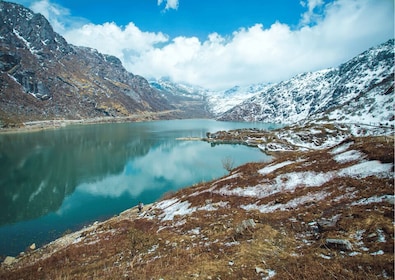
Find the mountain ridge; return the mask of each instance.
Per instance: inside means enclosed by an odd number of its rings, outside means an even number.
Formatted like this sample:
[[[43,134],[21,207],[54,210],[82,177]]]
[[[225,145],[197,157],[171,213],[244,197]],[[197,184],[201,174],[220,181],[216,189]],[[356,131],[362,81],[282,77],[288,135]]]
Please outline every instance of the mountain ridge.
[[[388,97],[380,105],[384,106],[386,110],[381,118],[374,116],[375,112],[382,109],[382,106],[372,106],[370,111],[371,119],[378,123],[394,124],[394,118],[392,105],[393,95],[394,60],[394,38],[380,45],[371,48],[336,68],[326,69],[314,72],[301,73],[290,79],[273,85],[267,89],[255,95],[218,116],[218,120],[257,121],[291,123],[312,120],[321,120],[336,121],[340,119],[345,122],[349,121],[346,116],[335,118],[334,110],[346,104],[350,104],[355,99],[370,93],[368,98],[374,102],[375,96]],[[332,118],[325,116],[328,112],[332,112]],[[336,113],[340,114],[339,108]],[[379,92],[374,90],[380,88]]]
[[[3,124],[35,120],[43,120],[64,118],[69,119],[80,119],[109,116],[118,117],[124,117],[134,113],[155,112],[174,109],[156,90],[149,86],[148,81],[140,76],[127,72],[118,58],[100,53],[96,50],[85,47],[79,47],[68,44],[62,36],[54,32],[48,21],[40,14],[36,14],[21,5],[0,1],[0,11],[2,22],[0,29],[0,79],[1,83],[0,94],[0,118]]]

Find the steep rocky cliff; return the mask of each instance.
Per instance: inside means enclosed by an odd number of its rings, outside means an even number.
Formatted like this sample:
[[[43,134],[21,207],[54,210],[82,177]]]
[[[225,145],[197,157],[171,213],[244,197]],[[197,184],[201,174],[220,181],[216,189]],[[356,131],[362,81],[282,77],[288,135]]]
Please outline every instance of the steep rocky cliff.
[[[67,118],[72,119],[108,116],[127,116],[133,113],[167,110],[171,108],[167,100],[162,97],[158,91],[152,88],[144,78],[126,71],[118,58],[100,53],[93,49],[70,45],[59,34],[55,33],[47,20],[40,14],[36,14],[22,6],[16,4],[0,1],[0,119],[3,125],[16,123],[20,121],[59,118]]]

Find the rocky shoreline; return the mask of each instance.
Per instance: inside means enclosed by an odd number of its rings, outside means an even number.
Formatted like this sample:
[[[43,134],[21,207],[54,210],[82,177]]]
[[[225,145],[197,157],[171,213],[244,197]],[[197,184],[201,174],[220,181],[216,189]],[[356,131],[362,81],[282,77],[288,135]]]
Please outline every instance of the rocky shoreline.
[[[0,127],[0,134],[13,133],[17,133],[32,132],[50,129],[56,129],[70,125],[84,125],[106,123],[116,123],[133,122],[137,122],[168,119],[178,112],[177,110],[168,110],[170,111],[152,112],[145,112],[140,114],[136,114],[123,117],[106,117],[83,119],[64,119],[42,120],[31,121],[21,122],[20,124],[6,127]]]

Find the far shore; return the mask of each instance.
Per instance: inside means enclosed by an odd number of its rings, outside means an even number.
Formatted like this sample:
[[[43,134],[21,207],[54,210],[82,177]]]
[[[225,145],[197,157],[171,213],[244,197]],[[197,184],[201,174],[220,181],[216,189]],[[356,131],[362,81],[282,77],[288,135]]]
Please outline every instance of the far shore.
[[[174,113],[176,112],[173,109],[168,111],[154,112],[146,112],[139,114],[135,114],[123,117],[103,117],[83,119],[63,119],[43,120],[29,121],[23,122],[18,126],[12,127],[0,128],[0,134],[22,133],[39,131],[51,129],[56,129],[70,125],[84,125],[106,123],[115,123],[138,122],[157,120],[164,119]]]

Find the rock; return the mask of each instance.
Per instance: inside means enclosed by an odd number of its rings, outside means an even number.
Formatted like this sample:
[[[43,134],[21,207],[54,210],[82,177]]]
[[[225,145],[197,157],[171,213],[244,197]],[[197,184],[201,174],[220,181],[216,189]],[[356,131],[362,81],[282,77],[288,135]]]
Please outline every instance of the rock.
[[[7,256],[3,262],[3,264],[8,265],[9,265],[13,264],[16,260],[16,259],[15,257]]]
[[[31,250],[35,250],[36,248],[36,244],[34,243],[30,245],[29,248]]]
[[[320,233],[321,232],[330,230],[336,227],[338,221],[340,220],[341,214],[339,214],[329,218],[323,218],[318,221],[317,222]]]
[[[326,239],[326,245],[328,248],[332,248],[342,250],[350,251],[353,249],[351,244],[350,241],[342,239],[328,239],[330,238]]]
[[[265,269],[261,268],[257,266],[256,265],[255,270],[257,274],[264,273],[266,272]]]
[[[244,234],[246,230],[248,230],[250,231],[256,227],[256,224],[253,219],[243,220],[239,225],[236,226],[235,230],[237,234]]]

